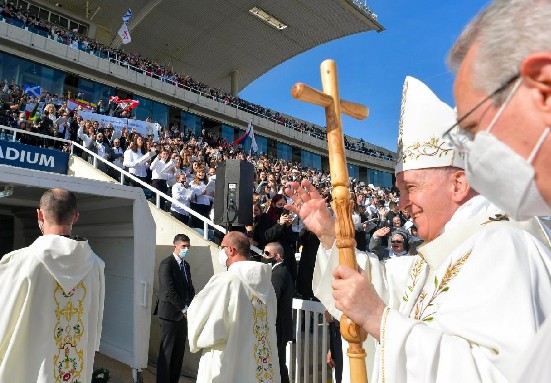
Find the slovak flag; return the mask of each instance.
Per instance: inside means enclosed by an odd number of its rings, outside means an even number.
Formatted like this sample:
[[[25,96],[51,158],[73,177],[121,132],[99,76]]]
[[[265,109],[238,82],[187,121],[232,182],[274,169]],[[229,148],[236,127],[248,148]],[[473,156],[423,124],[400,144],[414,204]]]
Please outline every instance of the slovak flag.
[[[234,141],[232,144],[234,146],[244,143],[248,137],[251,137],[252,141],[251,143],[250,154],[254,154],[258,151],[258,147],[256,141],[254,137],[254,130],[252,122],[252,118],[248,125],[247,129],[244,134]]]
[[[249,123],[248,129],[250,132],[249,134],[251,138],[251,146],[249,151],[249,155],[253,155],[257,153],[258,151],[258,146],[255,139],[254,133],[254,129],[252,123],[252,118]]]
[[[131,42],[131,37],[126,23],[123,23],[117,34],[121,37],[123,44],[126,44]]]
[[[125,24],[129,22],[130,18],[132,17],[132,13],[131,9],[128,9],[124,15],[123,14],[122,20]]]

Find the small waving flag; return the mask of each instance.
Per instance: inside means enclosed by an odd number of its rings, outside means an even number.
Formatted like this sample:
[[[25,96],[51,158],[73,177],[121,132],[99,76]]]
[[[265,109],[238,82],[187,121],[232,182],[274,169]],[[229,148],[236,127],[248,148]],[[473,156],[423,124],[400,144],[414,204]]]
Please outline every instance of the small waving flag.
[[[128,9],[124,15],[123,15],[122,19],[123,23],[127,24],[131,18],[132,17],[132,13],[131,9]]]
[[[115,102],[125,110],[130,111],[130,110],[135,108],[139,105],[139,101],[130,99],[119,99],[118,96],[114,96],[109,98],[109,100]]]
[[[42,92],[41,87],[37,85],[34,85],[24,84],[24,93],[36,98],[36,97],[40,97]]]
[[[131,37],[126,23],[123,23],[119,31],[118,30],[118,35],[121,37],[123,44],[126,44],[131,42]]]

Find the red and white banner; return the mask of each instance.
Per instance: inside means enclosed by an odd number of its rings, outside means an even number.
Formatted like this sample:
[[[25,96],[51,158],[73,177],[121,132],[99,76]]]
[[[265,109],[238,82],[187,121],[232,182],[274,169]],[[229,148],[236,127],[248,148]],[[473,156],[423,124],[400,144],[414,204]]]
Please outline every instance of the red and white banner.
[[[139,101],[130,99],[119,99],[118,96],[111,96],[109,100],[116,103],[120,106],[125,110],[130,111],[130,110],[135,108],[139,105]]]

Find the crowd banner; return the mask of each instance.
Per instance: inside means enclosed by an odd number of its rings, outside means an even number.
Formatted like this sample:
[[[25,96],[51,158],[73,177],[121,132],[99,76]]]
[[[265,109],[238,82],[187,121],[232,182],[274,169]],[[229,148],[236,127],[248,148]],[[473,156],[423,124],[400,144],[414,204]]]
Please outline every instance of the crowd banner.
[[[115,131],[119,133],[121,132],[123,127],[127,127],[130,134],[134,131],[145,137],[153,134],[155,142],[159,140],[159,131],[161,130],[161,126],[157,123],[143,121],[132,119],[114,117],[81,110],[77,113],[85,120],[91,119],[90,120],[99,122],[100,127],[107,127],[110,123]]]
[[[50,149],[46,149],[16,142],[4,141],[0,141],[0,164],[10,165],[17,167],[43,171],[63,174],[67,174],[68,168],[69,154],[61,151]]]

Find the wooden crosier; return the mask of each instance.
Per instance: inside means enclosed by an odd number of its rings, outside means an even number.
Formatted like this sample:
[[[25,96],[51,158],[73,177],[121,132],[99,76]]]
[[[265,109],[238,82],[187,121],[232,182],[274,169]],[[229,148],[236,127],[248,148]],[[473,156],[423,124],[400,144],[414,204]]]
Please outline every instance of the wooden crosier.
[[[295,84],[292,89],[292,96],[296,99],[325,107],[331,182],[333,187],[332,196],[333,200],[332,206],[336,216],[335,226],[336,244],[339,250],[339,264],[356,269],[354,228],[351,215],[353,206],[350,200],[348,171],[346,162],[344,141],[341,122],[341,111],[346,114],[357,119],[365,119],[368,115],[368,108],[363,105],[339,99],[337,72],[336,63],[332,60],[326,60],[320,65],[323,93],[302,83]],[[351,382],[356,383],[368,382],[365,362],[366,354],[362,346],[367,336],[364,330],[343,314],[340,323],[341,334],[349,343],[347,354],[350,360]]]

